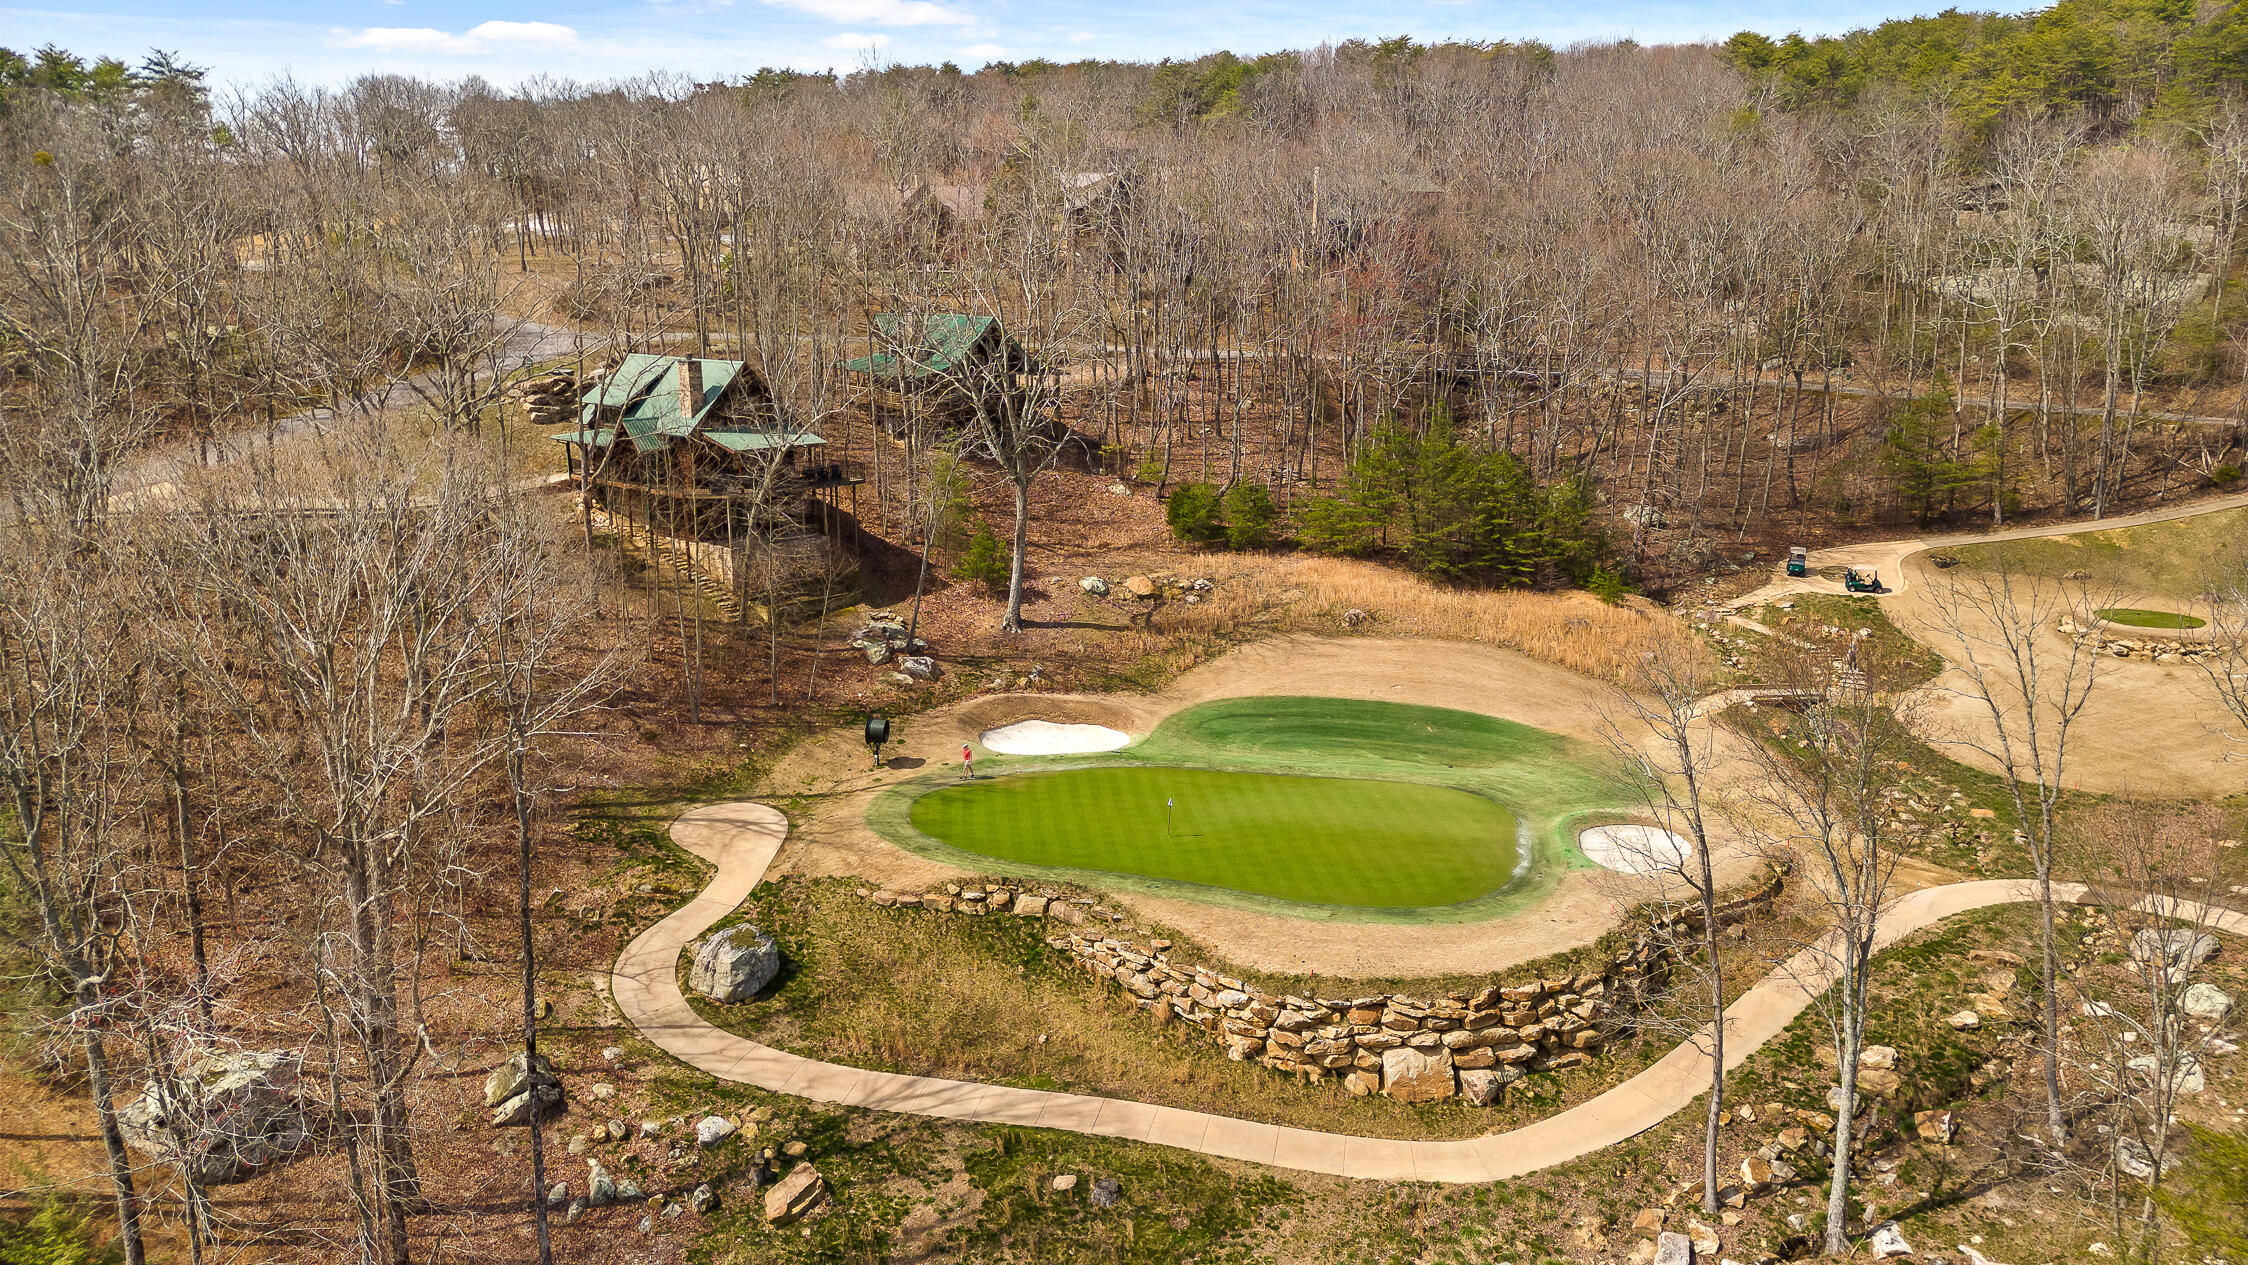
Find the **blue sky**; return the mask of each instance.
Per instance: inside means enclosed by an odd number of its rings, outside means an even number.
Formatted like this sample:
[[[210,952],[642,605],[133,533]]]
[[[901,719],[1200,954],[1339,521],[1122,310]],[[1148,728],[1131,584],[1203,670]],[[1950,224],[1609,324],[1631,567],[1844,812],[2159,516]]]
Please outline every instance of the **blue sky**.
[[[1408,33],[1420,38],[1539,39],[1556,44],[1626,35],[1648,43],[1721,37],[1737,30],[1835,32],[1936,6],[1865,0],[1820,5],[1747,0],[1704,4],[1641,0],[1563,0],[1537,5],[1489,0],[1381,4],[1255,0],[1135,0],[549,0],[84,0],[78,9],[0,8],[0,45],[23,50],[52,42],[82,53],[136,57],[151,46],[176,50],[226,83],[256,83],[285,72],[309,81],[337,82],[366,71],[408,72],[447,79],[475,73],[505,87],[537,74],[592,81],[662,69],[706,80],[745,74],[763,65],[848,70],[877,61],[933,62],[951,59],[970,69],[990,60],[1190,57],[1225,47],[1246,54],[1349,38]]]

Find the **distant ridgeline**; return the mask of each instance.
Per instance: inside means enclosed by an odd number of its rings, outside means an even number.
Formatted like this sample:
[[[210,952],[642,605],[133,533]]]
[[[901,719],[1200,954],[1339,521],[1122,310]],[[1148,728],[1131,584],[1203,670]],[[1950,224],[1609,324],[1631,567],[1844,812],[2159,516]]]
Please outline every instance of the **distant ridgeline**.
[[[1840,36],[1809,39],[1794,33],[1777,40],[1745,30],[1723,44],[1728,58],[1786,109],[1859,107],[1899,94],[1942,102],[1959,121],[1983,130],[2013,112],[2044,109],[2081,110],[2093,123],[2145,120],[2190,123],[2206,116],[2248,84],[2248,16],[2239,2],[2219,6],[2202,19],[2193,0],[2064,0],[2048,8],[2016,14],[1974,13],[1952,9],[1933,16],[1896,19]]]

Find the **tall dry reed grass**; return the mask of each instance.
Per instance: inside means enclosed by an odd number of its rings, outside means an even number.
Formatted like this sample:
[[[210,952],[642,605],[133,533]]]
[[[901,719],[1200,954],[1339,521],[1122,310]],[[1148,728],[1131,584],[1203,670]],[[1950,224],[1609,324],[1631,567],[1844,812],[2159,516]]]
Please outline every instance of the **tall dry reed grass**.
[[[1220,554],[1200,561],[1193,572],[1212,579],[1214,587],[1198,604],[1173,603],[1147,637],[1153,642],[1185,636],[1233,640],[1247,634],[1277,632],[1341,633],[1350,630],[1343,615],[1354,608],[1369,616],[1355,631],[1379,636],[1441,638],[1499,646],[1607,681],[1625,680],[1650,653],[1677,663],[1706,656],[1706,648],[1682,622],[1639,598],[1611,605],[1588,594],[1454,589],[1375,563],[1335,558]]]

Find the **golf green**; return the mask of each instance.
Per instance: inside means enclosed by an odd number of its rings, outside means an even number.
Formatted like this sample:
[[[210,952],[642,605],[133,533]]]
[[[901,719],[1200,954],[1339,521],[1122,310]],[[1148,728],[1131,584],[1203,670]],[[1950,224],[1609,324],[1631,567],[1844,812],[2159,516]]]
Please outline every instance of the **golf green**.
[[[1165,766],[1121,765],[993,777],[930,790],[912,802],[912,827],[958,850],[1023,864],[1109,872],[1226,888],[1295,902],[1367,908],[1424,908],[1477,900],[1507,885],[1517,861],[1516,820],[1502,805],[1470,791],[1414,782],[1234,772]]]
[[[2114,624],[2139,627],[2180,630],[2197,629],[2205,626],[2206,621],[2198,617],[2177,612],[2136,608],[2104,608],[2095,612],[2098,618]]]

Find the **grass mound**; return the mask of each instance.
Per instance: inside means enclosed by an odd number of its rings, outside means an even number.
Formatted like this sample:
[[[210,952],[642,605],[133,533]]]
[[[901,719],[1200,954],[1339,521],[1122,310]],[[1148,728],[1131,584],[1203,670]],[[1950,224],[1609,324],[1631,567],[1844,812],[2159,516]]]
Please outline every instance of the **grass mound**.
[[[2198,617],[2176,612],[2136,608],[2104,608],[2095,612],[2100,619],[2116,624],[2136,627],[2181,630],[2205,627],[2206,621]]]
[[[1555,756],[1565,741],[1555,734],[1485,715],[1437,707],[1310,697],[1226,699],[1192,708],[1167,719],[1150,738],[1150,747],[1186,755],[1216,752],[1403,762],[1441,767],[1485,767],[1512,761]]]
[[[914,828],[967,852],[1031,865],[1088,869],[1206,885],[1307,903],[1376,908],[1445,906],[1481,898],[1505,885],[1516,864],[1514,817],[1495,802],[1464,790],[1415,782],[1297,776],[1161,766],[1114,766],[1006,776],[945,787],[920,796],[910,812]]]

